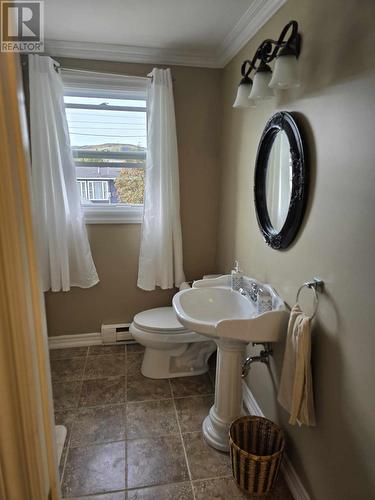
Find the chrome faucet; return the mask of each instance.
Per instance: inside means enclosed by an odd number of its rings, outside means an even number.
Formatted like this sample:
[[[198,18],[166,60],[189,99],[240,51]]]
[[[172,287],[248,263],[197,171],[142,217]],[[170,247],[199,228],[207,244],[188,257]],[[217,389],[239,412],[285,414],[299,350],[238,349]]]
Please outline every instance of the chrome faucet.
[[[251,282],[249,287],[247,286],[240,287],[238,291],[239,291],[243,296],[248,297],[254,302],[256,302],[259,289],[259,287],[255,282]]]
[[[263,345],[263,349],[260,351],[259,356],[248,356],[245,360],[244,364],[242,366],[242,378],[246,378],[249,373],[252,363],[258,362],[268,364],[273,353],[272,349],[270,347],[268,342],[262,343],[253,342],[253,345]]]
[[[242,369],[242,378],[245,378],[248,374],[250,370],[251,366],[251,364],[255,362],[259,362],[267,364],[269,364],[269,357],[273,354],[273,350],[270,348],[269,343],[254,343],[253,341],[253,346],[257,345],[261,345],[264,347],[263,348],[257,356],[250,356],[246,358],[243,364]]]

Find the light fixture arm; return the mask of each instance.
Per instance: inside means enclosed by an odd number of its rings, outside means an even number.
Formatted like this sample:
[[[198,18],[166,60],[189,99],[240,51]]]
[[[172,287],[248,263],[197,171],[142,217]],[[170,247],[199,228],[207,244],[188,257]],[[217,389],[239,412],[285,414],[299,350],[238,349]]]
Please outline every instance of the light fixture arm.
[[[272,53],[266,57],[265,62],[270,62],[278,56],[281,51],[283,51],[285,56],[286,51],[298,57],[300,52],[300,42],[301,38],[298,32],[298,24],[296,20],[292,20],[284,27],[277,41],[269,39],[264,41],[263,44],[268,44],[275,45],[274,49]],[[293,28],[289,37],[285,42],[285,38],[290,28]]]
[[[250,80],[249,74],[251,73],[252,69],[256,70],[254,57],[253,60],[254,61],[246,60],[244,61],[241,67],[241,72],[243,79],[242,78],[242,83],[249,82],[249,80],[251,84],[251,78]]]
[[[250,74],[252,70],[256,71],[259,67],[263,67],[276,58],[280,54],[286,55],[289,54],[293,54],[298,58],[300,51],[300,45],[301,37],[298,31],[298,22],[292,19],[283,29],[278,39],[279,40],[267,39],[260,44],[255,53],[252,60],[245,60],[241,67],[241,73],[244,79],[250,79]],[[291,27],[291,34],[287,40],[284,39]],[[260,64],[256,65],[257,60],[260,60]]]
[[[284,26],[277,40],[270,39],[266,39],[259,45],[251,59],[247,59],[242,63],[241,70],[242,77],[238,87],[233,107],[238,108],[256,107],[256,101],[273,98],[275,94],[273,89],[286,89],[299,86],[299,82],[297,66],[297,59],[299,55],[301,38],[298,29],[298,24],[296,20],[292,20]],[[276,58],[274,66],[274,73],[269,64]],[[251,77],[252,71],[254,74],[254,82]]]

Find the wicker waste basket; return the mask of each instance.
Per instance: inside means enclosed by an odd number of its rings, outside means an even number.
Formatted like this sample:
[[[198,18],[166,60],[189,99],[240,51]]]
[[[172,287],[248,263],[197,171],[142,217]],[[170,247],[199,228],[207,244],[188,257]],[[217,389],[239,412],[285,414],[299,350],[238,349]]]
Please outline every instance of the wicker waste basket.
[[[271,421],[265,418],[253,416],[245,416],[237,419],[232,423],[229,431],[230,443],[230,452],[233,475],[238,485],[241,489],[254,496],[263,496],[270,492],[276,481],[283,455],[285,440],[283,432],[281,428]]]

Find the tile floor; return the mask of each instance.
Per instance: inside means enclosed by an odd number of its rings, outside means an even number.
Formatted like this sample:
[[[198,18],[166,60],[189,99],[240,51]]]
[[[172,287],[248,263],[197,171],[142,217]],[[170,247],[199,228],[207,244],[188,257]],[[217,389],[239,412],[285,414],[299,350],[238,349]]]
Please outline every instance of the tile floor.
[[[213,402],[213,373],[200,376],[166,380],[151,380],[141,376],[142,347],[134,345],[96,346],[54,350],[50,352],[56,423],[66,425],[68,433],[60,465],[62,491],[64,498],[87,500],[225,500],[249,498],[240,491],[232,480],[228,455],[215,451],[204,442],[201,432],[202,421]],[[268,498],[274,500],[293,500],[284,481],[280,478],[277,487]]]

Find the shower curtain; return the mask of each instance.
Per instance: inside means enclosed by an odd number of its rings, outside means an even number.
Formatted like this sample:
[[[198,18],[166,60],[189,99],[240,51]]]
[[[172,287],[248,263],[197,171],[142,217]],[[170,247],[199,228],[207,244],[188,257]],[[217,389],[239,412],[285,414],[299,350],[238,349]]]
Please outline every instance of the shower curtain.
[[[92,257],[80,203],[80,198],[76,178],[74,161],[71,150],[63,97],[63,84],[60,74],[56,71],[57,63],[48,56],[28,55],[29,65],[30,107],[30,124],[32,167],[32,179],[33,213],[40,270],[43,291],[69,291],[71,286],[86,288],[95,285],[99,280]]]
[[[171,71],[154,68],[151,74],[152,79],[149,90],[148,115],[148,140],[146,164],[144,208],[138,276],[138,287],[147,290],[153,290],[158,286],[165,289],[179,286],[185,279],[183,267],[182,241],[180,215],[179,180],[178,156],[174,104]]]

